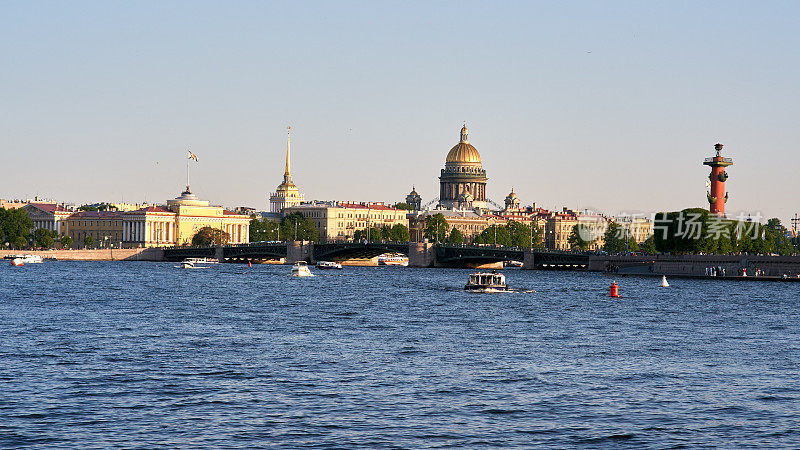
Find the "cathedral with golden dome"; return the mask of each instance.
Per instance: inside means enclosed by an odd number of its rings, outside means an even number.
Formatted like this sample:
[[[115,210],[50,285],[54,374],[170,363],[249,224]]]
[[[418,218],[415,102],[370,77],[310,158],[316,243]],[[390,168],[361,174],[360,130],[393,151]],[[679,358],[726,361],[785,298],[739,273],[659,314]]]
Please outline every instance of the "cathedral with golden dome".
[[[466,123],[461,130],[459,143],[450,150],[446,158],[445,168],[441,170],[440,183],[439,206],[443,208],[472,209],[487,209],[486,188],[487,177],[482,165],[480,154],[474,146],[469,143]]]

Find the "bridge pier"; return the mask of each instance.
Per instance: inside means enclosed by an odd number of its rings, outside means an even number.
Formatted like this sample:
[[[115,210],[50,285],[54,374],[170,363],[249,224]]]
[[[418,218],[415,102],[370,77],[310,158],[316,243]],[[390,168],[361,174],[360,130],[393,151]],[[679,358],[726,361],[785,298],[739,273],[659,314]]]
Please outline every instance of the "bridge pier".
[[[310,264],[315,263],[313,256],[313,249],[314,243],[311,241],[289,241],[287,244],[287,254],[285,262],[288,264],[293,264],[298,261],[305,261]]]
[[[530,249],[526,249],[523,254],[523,263],[522,270],[535,270],[535,253]]]
[[[221,245],[216,245],[214,251],[215,249],[214,254],[215,254],[214,258],[218,260],[219,262],[223,262],[225,261],[224,252],[224,247]]]
[[[434,267],[436,262],[435,249],[435,244],[426,242],[409,242],[409,267]]]

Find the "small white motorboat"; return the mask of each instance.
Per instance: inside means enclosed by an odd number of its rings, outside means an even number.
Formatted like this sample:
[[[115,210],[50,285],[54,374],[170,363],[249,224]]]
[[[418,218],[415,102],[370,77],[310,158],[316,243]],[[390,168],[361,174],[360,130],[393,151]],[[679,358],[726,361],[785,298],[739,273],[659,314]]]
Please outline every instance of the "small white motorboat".
[[[668,282],[667,281],[665,274],[663,277],[662,275],[661,287],[668,287],[670,286]]]
[[[291,273],[292,276],[301,277],[310,277],[315,276],[311,272],[306,262],[304,261],[298,261],[292,266]]]
[[[208,266],[198,265],[201,263],[195,258],[187,258],[182,261],[179,265],[174,266],[175,268],[188,269],[198,269],[209,268]]]
[[[506,284],[504,275],[500,273],[494,272],[488,273],[481,272],[471,274],[467,283],[464,288],[467,292],[475,292],[486,293],[503,292],[508,291],[508,287]]]
[[[6,259],[10,259],[13,265],[17,265],[37,263],[43,263],[43,259],[40,255],[22,254],[22,255],[19,254],[15,255],[9,255],[4,258]],[[23,264],[14,264],[13,261],[20,260]]]
[[[317,268],[325,270],[332,269],[336,269],[340,270],[344,267],[339,263],[328,261],[321,261],[316,264]]]

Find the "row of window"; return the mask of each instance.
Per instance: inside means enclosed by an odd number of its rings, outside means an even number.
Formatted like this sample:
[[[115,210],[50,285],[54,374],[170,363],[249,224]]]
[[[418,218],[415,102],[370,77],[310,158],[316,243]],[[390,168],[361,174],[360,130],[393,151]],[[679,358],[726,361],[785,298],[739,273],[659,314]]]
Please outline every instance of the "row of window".
[[[116,226],[121,226],[121,221],[96,221],[98,222],[92,221],[75,221],[75,226],[93,226],[97,225]]]
[[[389,214],[358,214],[348,213],[345,217],[345,213],[338,213],[337,218],[361,218],[366,219],[366,218],[375,219],[394,219],[396,220],[401,217],[405,217],[405,213]],[[304,217],[317,218],[324,218],[328,216],[324,213],[319,211],[303,211],[302,213]]]
[[[109,239],[116,241],[122,239],[118,232],[111,233],[91,232],[73,231],[69,234],[71,234],[73,241],[77,242],[84,239],[88,236],[92,237],[98,241],[105,238],[107,235]]]

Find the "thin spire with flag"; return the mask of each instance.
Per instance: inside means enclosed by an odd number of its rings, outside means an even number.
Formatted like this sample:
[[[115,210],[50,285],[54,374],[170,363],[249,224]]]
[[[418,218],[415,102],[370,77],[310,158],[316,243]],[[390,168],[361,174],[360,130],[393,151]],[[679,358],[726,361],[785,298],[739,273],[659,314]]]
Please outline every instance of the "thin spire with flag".
[[[186,192],[189,193],[191,192],[190,189],[189,164],[189,161],[193,160],[198,163],[198,157],[193,152],[192,153],[188,147],[187,149],[187,177]]]

